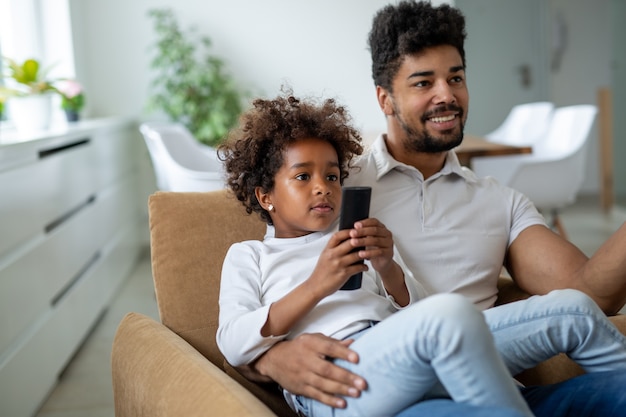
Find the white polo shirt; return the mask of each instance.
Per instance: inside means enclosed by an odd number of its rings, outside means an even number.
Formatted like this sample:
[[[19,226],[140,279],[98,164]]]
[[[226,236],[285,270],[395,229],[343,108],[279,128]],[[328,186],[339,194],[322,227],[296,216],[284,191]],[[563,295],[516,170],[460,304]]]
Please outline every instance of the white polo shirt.
[[[336,225],[327,233],[318,232],[295,238],[267,238],[262,241],[246,241],[233,244],[226,255],[223,265],[220,292],[219,326],[216,337],[219,348],[231,365],[236,366],[250,363],[280,340],[294,338],[303,333],[322,333],[340,340],[369,326],[372,321],[381,321],[401,308],[386,291],[380,277],[368,262],[369,270],[363,273],[361,289],[346,291],[337,291],[321,300],[309,313],[295,324],[287,334],[263,337],[260,331],[266,322],[271,304],[280,299],[308,279],[316,267],[320,256],[332,235],[337,230]],[[403,270],[411,304],[426,296],[419,280],[414,278],[395,252],[393,257]]]
[[[378,218],[393,234],[395,244],[401,256],[415,277],[419,277],[428,294],[455,292],[465,295],[481,309],[492,307],[497,297],[497,280],[500,274],[507,249],[523,229],[536,224],[545,225],[545,220],[529,199],[522,194],[489,178],[479,178],[469,169],[461,166],[455,153],[449,152],[443,169],[426,180],[418,170],[395,160],[388,152],[382,135],[373,142],[370,151],[358,158],[355,165],[359,167],[351,172],[344,185],[349,186],[365,185],[373,187],[370,217]]]

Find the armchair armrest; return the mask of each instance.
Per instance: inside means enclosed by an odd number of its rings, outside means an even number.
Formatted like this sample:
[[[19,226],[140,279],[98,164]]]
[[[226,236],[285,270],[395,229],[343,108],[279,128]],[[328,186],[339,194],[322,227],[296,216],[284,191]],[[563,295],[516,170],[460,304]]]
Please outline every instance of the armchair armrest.
[[[159,417],[198,416],[221,415],[226,416],[275,417],[274,413],[258,399],[220,369],[214,365],[185,341],[165,326],[146,316],[136,313],[128,313],[120,323],[113,342],[112,355],[112,374],[116,417],[138,417],[142,416]]]

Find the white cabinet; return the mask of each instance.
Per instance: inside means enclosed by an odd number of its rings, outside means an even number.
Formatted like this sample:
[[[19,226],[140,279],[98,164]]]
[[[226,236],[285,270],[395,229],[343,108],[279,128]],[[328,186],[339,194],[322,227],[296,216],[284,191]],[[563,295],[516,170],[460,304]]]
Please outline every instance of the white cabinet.
[[[56,382],[57,378],[135,265],[142,243],[140,237],[146,227],[140,208],[138,160],[142,143],[136,126],[133,122],[108,119],[82,122],[66,130],[34,138],[9,140],[0,136],[0,417],[27,417],[33,415]]]

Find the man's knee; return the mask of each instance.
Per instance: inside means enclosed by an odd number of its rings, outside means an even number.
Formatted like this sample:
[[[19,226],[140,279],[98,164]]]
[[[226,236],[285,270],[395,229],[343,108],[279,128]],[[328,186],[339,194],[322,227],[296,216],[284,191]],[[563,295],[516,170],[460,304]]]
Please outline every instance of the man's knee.
[[[593,313],[603,314],[599,307],[592,298],[582,291],[574,289],[560,289],[558,290],[554,290],[544,296],[548,303],[555,308],[561,308],[565,312],[579,313],[581,312],[586,314]]]

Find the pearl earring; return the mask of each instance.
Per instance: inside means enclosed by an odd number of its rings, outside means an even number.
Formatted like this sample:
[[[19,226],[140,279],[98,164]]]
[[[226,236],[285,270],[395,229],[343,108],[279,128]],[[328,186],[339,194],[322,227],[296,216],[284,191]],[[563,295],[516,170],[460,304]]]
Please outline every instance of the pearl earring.
[[[271,212],[274,210],[274,207],[271,203],[268,207],[268,211]]]

